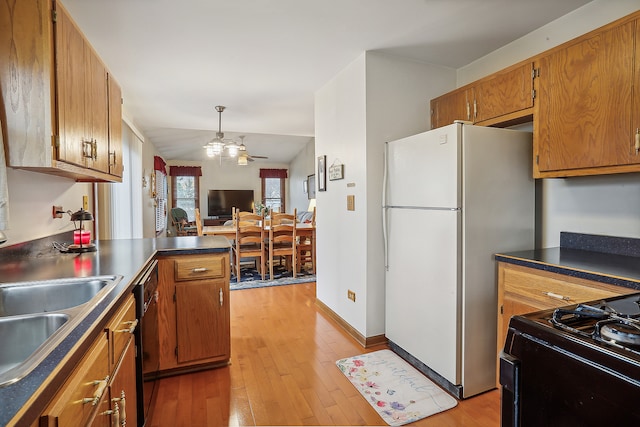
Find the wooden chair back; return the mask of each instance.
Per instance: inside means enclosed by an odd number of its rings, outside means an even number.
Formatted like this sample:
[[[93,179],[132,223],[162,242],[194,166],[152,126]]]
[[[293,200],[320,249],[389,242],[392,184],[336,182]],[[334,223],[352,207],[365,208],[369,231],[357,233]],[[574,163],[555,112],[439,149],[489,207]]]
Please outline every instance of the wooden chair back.
[[[202,223],[200,212],[199,208],[195,208],[195,217],[197,233],[198,236],[203,236]]]
[[[297,253],[298,271],[301,271],[303,266],[307,263],[311,263],[312,274],[316,274],[315,237],[316,213],[316,209],[314,206],[311,221],[312,230],[301,235],[300,234],[297,249]]]
[[[265,274],[266,249],[265,244],[266,236],[264,226],[264,218],[258,214],[249,213],[249,214],[236,217],[236,235],[234,247],[234,266],[237,282],[241,282],[241,262],[242,258],[256,258],[256,267],[258,267],[263,281]],[[259,259],[259,266],[257,262]]]
[[[297,263],[296,258],[297,254],[296,241],[296,227],[297,213],[295,208],[293,214],[280,213],[272,211],[269,229],[269,243],[268,250],[270,275],[270,279],[273,279],[273,265],[274,257],[286,257],[291,259],[291,266],[293,270],[293,276],[295,279],[297,272]]]

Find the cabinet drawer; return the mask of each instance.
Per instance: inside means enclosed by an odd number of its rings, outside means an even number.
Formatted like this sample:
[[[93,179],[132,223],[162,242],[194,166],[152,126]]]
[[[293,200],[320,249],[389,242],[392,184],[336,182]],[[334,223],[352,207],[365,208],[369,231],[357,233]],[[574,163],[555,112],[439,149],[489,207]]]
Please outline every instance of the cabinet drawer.
[[[567,276],[563,276],[537,270],[535,274],[511,267],[503,270],[504,290],[506,296],[510,294],[515,295],[523,302],[528,301],[530,305],[541,308],[553,308],[603,298],[607,298],[631,292],[632,290],[617,286]]]
[[[209,255],[205,256],[191,256],[175,260],[175,281],[195,280],[214,278],[221,278],[225,276],[227,266],[223,255]]]
[[[102,334],[96,341],[51,403],[42,415],[40,425],[53,426],[85,425],[97,409],[101,397],[104,393],[108,393],[107,387],[109,370],[107,341]]]
[[[118,362],[127,344],[132,337],[138,322],[136,318],[134,298],[132,294],[123,305],[108,325],[110,345],[109,354],[110,370],[112,370]]]

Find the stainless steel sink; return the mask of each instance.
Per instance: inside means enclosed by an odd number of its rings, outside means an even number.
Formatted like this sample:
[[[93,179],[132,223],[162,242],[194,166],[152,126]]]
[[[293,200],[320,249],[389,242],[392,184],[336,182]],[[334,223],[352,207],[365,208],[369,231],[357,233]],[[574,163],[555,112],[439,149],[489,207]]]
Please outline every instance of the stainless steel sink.
[[[0,284],[0,387],[20,380],[42,362],[86,316],[121,280],[123,276],[96,276],[85,278],[76,278]]]
[[[16,367],[25,361],[58,330],[71,318],[68,314],[56,313],[35,315],[17,316],[0,318],[0,341],[2,345],[0,352],[0,372],[6,372]]]
[[[86,303],[94,297],[102,290],[113,284],[115,276],[102,276],[100,277],[61,279],[49,281],[31,282],[24,282],[0,285],[0,317],[34,313],[52,312],[77,306]]]

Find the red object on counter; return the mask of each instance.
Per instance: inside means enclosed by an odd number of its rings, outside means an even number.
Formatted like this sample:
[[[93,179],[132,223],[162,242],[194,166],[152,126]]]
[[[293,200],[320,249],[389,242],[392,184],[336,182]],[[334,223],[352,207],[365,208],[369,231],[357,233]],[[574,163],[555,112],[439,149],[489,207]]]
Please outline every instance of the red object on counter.
[[[86,230],[75,230],[73,240],[74,238],[74,244],[77,245],[88,245],[90,242],[90,231]]]

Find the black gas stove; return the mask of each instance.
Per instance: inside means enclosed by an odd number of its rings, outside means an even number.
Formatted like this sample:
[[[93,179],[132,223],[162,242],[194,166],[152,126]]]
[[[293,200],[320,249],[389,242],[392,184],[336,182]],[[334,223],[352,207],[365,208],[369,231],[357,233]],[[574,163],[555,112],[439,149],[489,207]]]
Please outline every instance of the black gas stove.
[[[501,356],[500,381],[502,388],[502,426],[640,426],[640,293],[619,297],[513,317],[510,322],[504,350]]]

